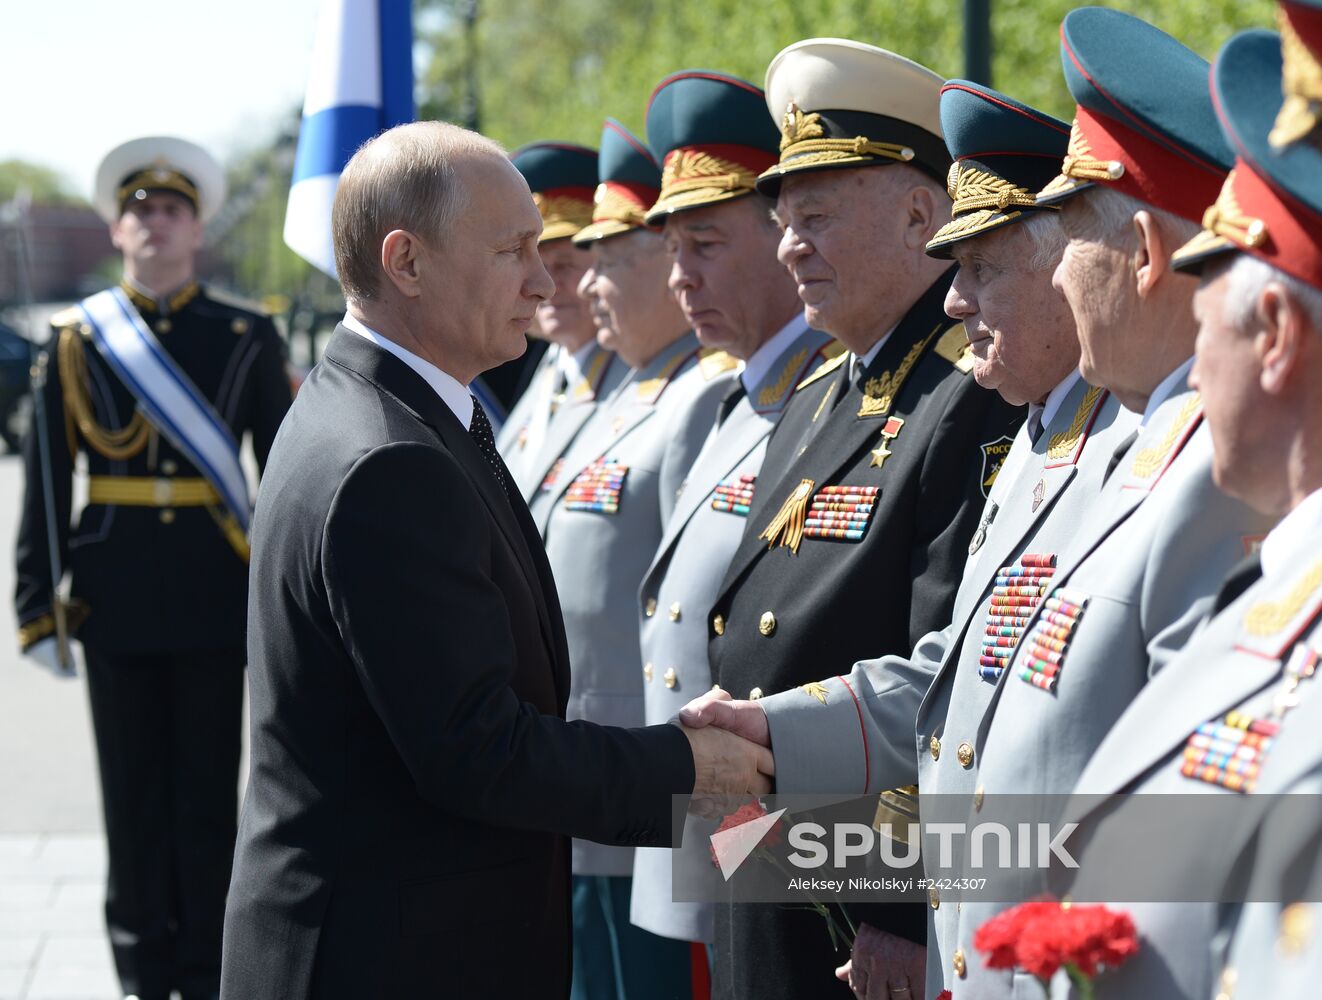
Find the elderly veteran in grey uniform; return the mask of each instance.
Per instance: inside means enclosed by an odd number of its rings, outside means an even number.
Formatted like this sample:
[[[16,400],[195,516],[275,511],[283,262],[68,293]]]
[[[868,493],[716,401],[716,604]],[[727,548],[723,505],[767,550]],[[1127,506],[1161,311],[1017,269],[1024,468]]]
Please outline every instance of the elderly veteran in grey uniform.
[[[1066,243],[1054,211],[1036,208],[1033,193],[1058,172],[1069,132],[1068,125],[981,85],[955,79],[942,87],[941,126],[955,165],[949,177],[954,217],[928,245],[928,253],[960,263],[944,308],[963,323],[972,348],[973,373],[979,384],[997,391],[1011,404],[1029,403],[1029,420],[1018,430],[972,541],[950,625],[924,636],[911,653],[862,661],[846,676],[824,678],[816,687],[820,700],[793,691],[750,702],[694,706],[695,714],[722,724],[749,710],[745,735],[772,739],[779,792],[875,793],[918,782],[924,793],[969,794],[973,789],[955,750],[935,759],[915,753],[915,724],[973,733],[991,698],[1002,663],[1013,649],[1032,597],[1020,600],[1013,591],[1038,593],[1052,572],[1055,556],[1095,513],[1104,476],[1114,449],[1137,422],[1112,394],[1084,383],[1078,372],[1079,346],[1072,314],[1051,278]],[[885,945],[917,966],[911,988],[902,969],[877,968],[877,931],[867,928],[857,940],[849,978],[859,996],[884,998],[910,987],[917,995],[922,948],[894,938]],[[934,890],[929,920],[938,922],[954,908],[941,908]]]
[[[1132,443],[1116,451],[1102,501],[1087,525],[1063,548],[1041,600],[1026,618],[1017,647],[1001,670],[991,704],[975,730],[953,731],[937,720],[919,728],[920,751],[935,759],[953,753],[975,782],[968,819],[974,822],[986,796],[1068,794],[1110,729],[1141,688],[1178,653],[1211,607],[1218,582],[1268,528],[1271,521],[1218,491],[1211,476],[1211,442],[1199,393],[1187,386],[1197,328],[1190,307],[1195,284],[1170,268],[1169,254],[1195,232],[1207,203],[1214,199],[1231,161],[1207,92],[1207,63],[1181,44],[1138,18],[1104,8],[1083,8],[1066,15],[1061,32],[1065,77],[1078,106],[1062,174],[1038,194],[1040,204],[1061,205],[1060,221],[1070,239],[1055,278],[1076,316],[1084,379],[1107,388],[1142,418]],[[965,899],[930,947],[929,992],[942,986],[930,973],[940,968],[954,997],[1012,996],[1031,977],[1020,971],[987,969],[972,950],[974,932],[1005,905]]]
[[[1080,794],[1318,794],[1322,754],[1322,703],[1314,676],[1322,651],[1322,403],[1316,388],[1322,381],[1322,151],[1303,143],[1277,154],[1269,138],[1282,99],[1281,39],[1268,31],[1249,31],[1233,38],[1217,57],[1212,76],[1213,95],[1227,140],[1237,153],[1236,166],[1204,220],[1205,230],[1173,255],[1176,269],[1202,273],[1193,308],[1200,324],[1191,385],[1201,392],[1213,447],[1212,473],[1219,487],[1269,518],[1285,517],[1222,584],[1212,618],[1198,636],[1136,697],[1100,746],[1075,787]],[[1296,996],[1308,937],[1316,959],[1320,926],[1302,935],[1307,911],[1297,853],[1272,839],[1296,835],[1297,819],[1283,818],[1257,831],[1252,878],[1280,903],[1251,902],[1227,911],[1238,918],[1230,964],[1219,982],[1208,944],[1219,912],[1212,903],[1147,903],[1130,908],[1144,945],[1136,957],[1098,982],[1100,996],[1169,995]],[[1076,818],[1093,837],[1080,857],[1082,880],[1105,880],[1109,867],[1137,845],[1123,800],[1090,800]],[[1192,834],[1161,863],[1180,873],[1171,886],[1204,884],[1217,847]],[[1238,851],[1249,838],[1226,826],[1210,836]]]
[[[677,189],[673,180],[656,203],[662,210],[682,196],[682,206],[664,216],[664,235],[672,262],[670,285],[700,341],[745,362],[723,399],[718,421],[688,477],[641,587],[636,615],[640,626],[646,718],[667,722],[696,694],[713,686],[707,658],[706,614],[742,534],[769,435],[797,384],[843,349],[826,334],[809,329],[793,280],[776,258],[779,234],[768,199],[747,186],[734,197],[723,187]],[[753,92],[715,80],[692,81],[709,100],[684,100],[664,122],[652,121],[662,159],[697,134],[707,132],[749,142],[758,139],[766,156],[775,156],[780,135]],[[667,937],[710,943],[714,935],[712,903],[675,902],[671,867],[693,859],[710,870],[706,851],[691,854],[644,848],[636,851],[631,918],[635,924]],[[751,111],[742,128],[760,130],[748,135],[729,135],[742,112]],[[694,821],[689,836],[711,833]]]
[[[559,142],[536,142],[520,148],[510,158],[527,180],[545,225],[537,249],[556,286],[554,294],[539,305],[536,317],[537,334],[551,343],[497,435],[496,444],[525,502],[546,482],[556,460],[563,454],[601,401],[622,381],[629,367],[598,343],[590,306],[578,295],[578,288],[590,267],[591,256],[573,242],[575,237],[591,222],[599,154],[585,147]]]
[[[589,300],[601,333],[633,371],[609,399],[600,405],[554,468],[553,483],[535,493],[531,505],[559,591],[573,669],[566,717],[610,725],[641,724],[645,716],[636,606],[637,589],[662,537],[684,480],[715,420],[719,405],[732,383],[736,359],[701,346],[666,284],[670,263],[660,233],[644,227],[640,213],[617,212],[616,225],[601,225],[586,242],[593,264],[579,291]],[[573,844],[574,997],[672,997],[690,988],[690,954],[686,943],[652,934],[629,923],[633,850],[577,840]],[[610,183],[621,161],[640,171],[651,161],[645,151],[628,143],[602,183]]]

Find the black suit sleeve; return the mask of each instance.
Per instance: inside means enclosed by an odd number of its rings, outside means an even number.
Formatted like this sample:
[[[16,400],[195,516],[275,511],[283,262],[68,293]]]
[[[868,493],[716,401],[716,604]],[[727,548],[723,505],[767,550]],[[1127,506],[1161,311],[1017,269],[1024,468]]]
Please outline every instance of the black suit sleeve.
[[[1008,405],[995,393],[978,387],[969,374],[958,390],[952,393],[922,467],[921,494],[910,558],[913,586],[909,631],[909,648],[915,647],[924,635],[947,626],[968,554],[968,546],[986,501],[983,489],[983,445],[1006,435],[1013,437],[1025,411]]]
[[[53,633],[52,596],[57,583],[52,570],[48,536],[47,503],[36,413],[23,442],[25,486],[16,549],[16,579],[15,608],[20,630],[20,643],[25,649]],[[73,446],[66,429],[63,398],[58,367],[58,346],[61,330],[55,329],[46,348],[48,359],[42,405],[47,432],[57,553],[62,568],[66,562],[71,510],[74,457]]]
[[[672,725],[629,730],[566,722],[517,699],[510,686],[516,667],[515,629],[539,629],[537,621],[512,621],[509,603],[493,578],[494,560],[510,558],[503,536],[460,466],[449,454],[417,444],[392,444],[375,449],[357,462],[338,490],[324,528],[322,571],[332,614],[368,698],[412,775],[422,797],[457,815],[494,825],[546,830],[615,844],[664,843],[670,841],[670,795],[689,793],[695,776],[685,735]]]

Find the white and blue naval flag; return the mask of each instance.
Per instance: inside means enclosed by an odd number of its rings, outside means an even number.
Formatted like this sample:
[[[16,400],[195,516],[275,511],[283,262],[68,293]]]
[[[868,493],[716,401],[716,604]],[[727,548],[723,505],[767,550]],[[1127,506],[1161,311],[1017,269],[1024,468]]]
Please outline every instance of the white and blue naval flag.
[[[414,120],[411,0],[323,0],[319,14],[283,235],[287,246],[326,274],[335,277],[330,212],[341,171],[356,149],[366,140],[394,126]]]

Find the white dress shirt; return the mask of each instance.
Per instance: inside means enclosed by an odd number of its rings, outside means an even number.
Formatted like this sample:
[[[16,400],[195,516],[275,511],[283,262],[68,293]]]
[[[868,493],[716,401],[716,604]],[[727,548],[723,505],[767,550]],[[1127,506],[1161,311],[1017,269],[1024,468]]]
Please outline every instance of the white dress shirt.
[[[1295,554],[1312,546],[1322,528],[1322,489],[1309,495],[1271,530],[1263,541],[1260,552],[1261,564],[1264,577],[1270,579],[1282,573],[1292,560]]]
[[[387,351],[405,363],[426,381],[466,429],[470,427],[473,411],[473,398],[468,387],[434,365],[371,329],[351,314],[347,313],[342,321],[345,327]]]
[[[805,317],[801,311],[767,341],[757,349],[751,357],[746,360],[739,376],[746,392],[751,392],[769,372],[771,366],[789,346],[793,341],[807,330],[808,325]]]

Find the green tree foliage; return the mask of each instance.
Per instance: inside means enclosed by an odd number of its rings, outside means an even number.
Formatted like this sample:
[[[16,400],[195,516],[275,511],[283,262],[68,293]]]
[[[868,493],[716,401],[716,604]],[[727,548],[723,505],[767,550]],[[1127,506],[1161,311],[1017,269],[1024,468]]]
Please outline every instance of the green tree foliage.
[[[430,57],[419,65],[420,116],[460,120],[465,90],[464,60],[475,54],[480,128],[511,147],[537,139],[553,138],[597,144],[603,116],[614,116],[641,132],[648,95],[661,78],[677,69],[699,67],[731,72],[761,85],[768,61],[784,46],[812,35],[848,37],[892,49],[953,78],[963,73],[963,0],[928,0],[923,4],[890,0],[771,0],[758,4],[708,0],[481,0],[475,46],[464,37],[462,12],[469,0],[416,0],[420,39]],[[992,0],[993,84],[1011,95],[1068,120],[1073,107],[1061,75],[1058,44],[1060,19],[1077,4],[1066,0]],[[1145,17],[1209,59],[1230,35],[1249,26],[1273,27],[1275,0],[1107,0],[1106,4]]]
[[[21,160],[11,159],[0,162],[0,202],[7,202],[20,192],[26,191],[34,202],[41,204],[63,204],[84,205],[85,201],[72,193],[65,178],[53,169]]]

